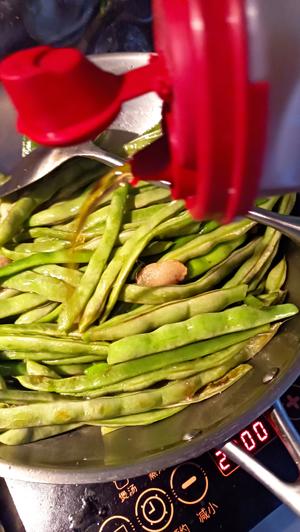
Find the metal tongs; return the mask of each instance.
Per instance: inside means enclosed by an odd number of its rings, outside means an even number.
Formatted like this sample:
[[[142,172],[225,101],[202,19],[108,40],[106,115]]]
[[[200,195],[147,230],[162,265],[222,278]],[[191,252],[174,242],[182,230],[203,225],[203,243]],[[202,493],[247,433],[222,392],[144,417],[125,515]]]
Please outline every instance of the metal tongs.
[[[98,161],[110,167],[117,167],[125,164],[126,160],[103,149],[98,147],[91,142],[85,142],[74,146],[51,149],[40,147],[36,149],[23,159],[13,170],[9,178],[0,188],[0,196],[5,196],[13,192],[21,189],[46,176],[50,172],[68,160],[74,157],[87,157]],[[279,231],[293,241],[298,245],[300,244],[300,217],[280,214],[257,207],[249,210],[246,216],[252,220],[275,229]],[[165,186],[169,184],[165,181],[156,181],[156,185]]]

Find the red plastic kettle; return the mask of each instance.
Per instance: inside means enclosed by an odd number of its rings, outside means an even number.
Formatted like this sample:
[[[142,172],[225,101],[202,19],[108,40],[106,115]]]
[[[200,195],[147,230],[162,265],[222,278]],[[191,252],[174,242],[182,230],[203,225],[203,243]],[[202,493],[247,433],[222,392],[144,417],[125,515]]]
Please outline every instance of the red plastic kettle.
[[[118,76],[102,71],[75,49],[55,49],[43,46],[15,53],[0,63],[0,77],[18,112],[18,127],[20,131],[39,143],[51,146],[72,144],[94,137],[111,123],[119,112],[123,102],[150,91],[155,91],[163,100],[163,137],[134,156],[131,162],[133,175],[137,178],[167,180],[171,182],[173,198],[185,198],[187,206],[196,218],[222,217],[226,221],[248,210],[258,195],[300,190],[300,35],[298,24],[300,17],[300,2],[285,0],[283,9],[282,0],[153,0],[155,53],[151,57],[148,65]]]

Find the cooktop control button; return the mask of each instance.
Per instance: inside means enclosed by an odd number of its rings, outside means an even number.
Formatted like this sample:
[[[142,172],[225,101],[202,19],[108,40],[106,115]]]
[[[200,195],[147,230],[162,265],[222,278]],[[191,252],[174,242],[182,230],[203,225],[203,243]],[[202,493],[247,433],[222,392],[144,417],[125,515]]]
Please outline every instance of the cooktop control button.
[[[129,479],[124,479],[126,480],[116,481],[113,482],[115,487],[118,491],[120,491],[126,488],[129,484]]]
[[[300,385],[296,384],[295,384],[282,396],[282,401],[291,420],[295,421],[299,421],[300,419]]]
[[[140,526],[148,532],[160,532],[168,528],[174,514],[174,509],[173,504],[168,494],[160,488],[151,488],[144,491],[139,497],[136,502],[135,509],[135,514]]]
[[[100,527],[99,532],[136,532],[136,529],[129,519],[123,516],[117,515],[115,516],[110,517],[104,521]]]
[[[192,462],[187,462],[178,466],[172,471],[170,479],[170,484],[172,492],[177,499],[184,504],[192,505],[201,501],[206,495],[208,487],[208,478],[203,468],[197,464]]]

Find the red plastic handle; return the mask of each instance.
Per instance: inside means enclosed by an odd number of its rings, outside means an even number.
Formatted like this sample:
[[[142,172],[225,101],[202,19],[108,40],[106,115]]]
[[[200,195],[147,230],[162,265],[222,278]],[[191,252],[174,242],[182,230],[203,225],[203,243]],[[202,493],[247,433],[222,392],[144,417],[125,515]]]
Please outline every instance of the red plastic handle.
[[[124,101],[153,90],[166,99],[170,91],[163,61],[157,56],[153,55],[147,65],[122,75],[114,75],[97,67],[77,50],[69,48],[63,49],[56,49],[46,46],[42,46],[18,52],[5,59],[0,65],[0,77],[18,112],[18,129],[36,142],[51,146],[72,144],[92,138],[105,129],[116,118]]]

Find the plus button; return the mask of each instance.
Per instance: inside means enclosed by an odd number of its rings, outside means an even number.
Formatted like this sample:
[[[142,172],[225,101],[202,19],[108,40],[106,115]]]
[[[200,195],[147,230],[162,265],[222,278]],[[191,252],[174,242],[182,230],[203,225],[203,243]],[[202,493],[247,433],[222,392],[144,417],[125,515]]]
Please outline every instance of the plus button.
[[[298,410],[300,409],[300,405],[299,404],[300,400],[300,396],[294,395],[296,396],[287,395],[286,398],[286,408],[294,408]]]

